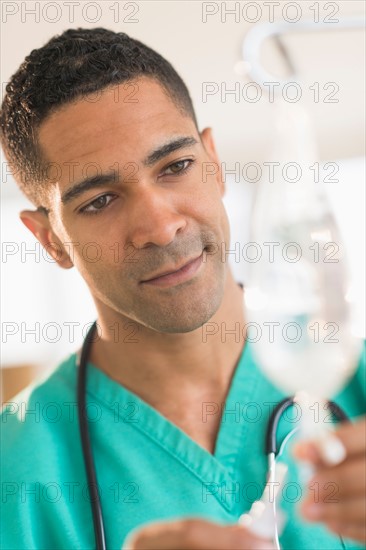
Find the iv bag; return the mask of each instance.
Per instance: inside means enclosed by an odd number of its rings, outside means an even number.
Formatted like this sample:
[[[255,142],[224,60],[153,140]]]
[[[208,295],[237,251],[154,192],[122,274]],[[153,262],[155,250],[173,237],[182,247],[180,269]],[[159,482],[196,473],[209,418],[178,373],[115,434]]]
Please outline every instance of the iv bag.
[[[256,327],[251,340],[260,366],[271,381],[287,394],[302,390],[313,396],[330,399],[345,384],[356,368],[363,341],[356,337],[353,322],[353,309],[350,297],[350,278],[345,250],[323,186],[329,184],[314,181],[314,173],[311,168],[317,160],[314,140],[306,113],[298,104],[287,105],[281,102],[277,108],[278,135],[272,161],[281,164],[273,181],[260,181],[256,190],[251,220],[251,241],[261,252],[260,257],[248,265],[248,278],[244,297],[248,322]],[[288,167],[292,165],[301,176],[294,182],[295,177],[284,176],[284,164]]]

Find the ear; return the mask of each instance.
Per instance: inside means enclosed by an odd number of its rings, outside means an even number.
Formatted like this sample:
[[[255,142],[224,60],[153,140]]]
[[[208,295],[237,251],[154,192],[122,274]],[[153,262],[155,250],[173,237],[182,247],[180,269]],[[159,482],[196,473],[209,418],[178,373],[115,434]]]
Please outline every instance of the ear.
[[[221,164],[218,157],[216,150],[211,128],[205,128],[200,134],[201,140],[204,147],[210,159],[211,166],[207,165],[206,175],[213,174],[217,182],[222,196],[224,195],[225,191],[225,183],[222,174]]]
[[[46,213],[37,210],[33,211],[29,210],[24,210],[20,212],[19,216],[24,225],[30,230],[45,249],[48,255],[51,255],[53,259],[57,262],[59,266],[65,269],[69,269],[74,266],[71,260],[61,242],[51,227],[50,222]]]

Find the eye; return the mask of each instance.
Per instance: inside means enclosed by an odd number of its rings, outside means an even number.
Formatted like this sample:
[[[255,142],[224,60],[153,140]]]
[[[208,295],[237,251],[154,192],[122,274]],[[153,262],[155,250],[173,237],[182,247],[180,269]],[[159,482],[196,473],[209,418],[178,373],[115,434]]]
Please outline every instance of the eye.
[[[163,173],[164,175],[168,174],[169,175],[179,175],[187,172],[191,167],[195,160],[191,159],[184,159],[173,163],[166,168]],[[170,169],[170,174],[169,172]]]
[[[106,204],[106,198],[109,197],[114,197],[114,195],[110,194],[104,194],[95,199],[90,203],[79,210],[79,213],[86,215],[92,215],[97,214],[101,212],[106,209],[111,202],[113,202],[113,199]],[[91,209],[92,206],[95,209]]]

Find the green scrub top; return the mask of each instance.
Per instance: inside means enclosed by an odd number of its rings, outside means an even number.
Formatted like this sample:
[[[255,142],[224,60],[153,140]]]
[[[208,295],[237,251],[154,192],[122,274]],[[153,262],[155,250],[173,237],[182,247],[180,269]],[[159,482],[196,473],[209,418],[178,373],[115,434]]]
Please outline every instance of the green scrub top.
[[[240,515],[249,509],[253,501],[260,498],[265,482],[267,461],[264,452],[264,438],[269,415],[276,403],[284,397],[266,378],[256,365],[252,345],[247,341],[236,369],[222,415],[215,451],[211,454],[165,417],[135,394],[114,381],[93,364],[88,363],[87,384],[87,413],[104,519],[107,549],[120,549],[130,531],[150,521],[187,517],[199,517],[220,523],[236,523]],[[1,548],[5,550],[36,549],[93,549],[95,544],[91,507],[79,433],[76,396],[76,354],[72,354],[54,370],[21,392],[4,407],[1,415],[2,473],[2,497]],[[298,514],[298,504],[303,491],[297,481],[297,470],[288,445],[283,458],[289,465],[289,472],[279,496],[279,504],[288,518],[280,540],[283,549],[342,549],[339,539],[320,524],[305,523]],[[356,372],[345,388],[334,400],[353,418],[366,413],[365,356],[363,352]],[[279,428],[279,438],[292,431],[300,412],[294,407],[282,418]],[[203,403],[203,414],[222,414],[218,403]],[[364,547],[358,543],[345,540],[346,549]],[[335,497],[331,486],[329,498]]]

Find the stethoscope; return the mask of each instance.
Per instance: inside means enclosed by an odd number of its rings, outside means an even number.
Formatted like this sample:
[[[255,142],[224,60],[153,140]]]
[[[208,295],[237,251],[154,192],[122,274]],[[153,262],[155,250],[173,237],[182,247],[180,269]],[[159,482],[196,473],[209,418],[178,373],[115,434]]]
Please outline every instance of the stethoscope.
[[[97,321],[95,321],[89,330],[86,336],[82,347],[78,364],[77,395],[79,424],[82,447],[88,482],[95,535],[96,546],[97,550],[106,550],[105,533],[103,518],[97,483],[97,478],[93,459],[86,412],[86,369],[91,345],[93,342],[93,338],[97,325]],[[268,473],[272,469],[280,449],[277,443],[277,430],[281,417],[288,408],[294,404],[294,397],[286,397],[275,407],[270,417],[266,431],[265,442],[265,453],[268,458]],[[348,420],[348,417],[338,405],[332,401],[328,401],[328,406],[335,419],[340,422]]]

